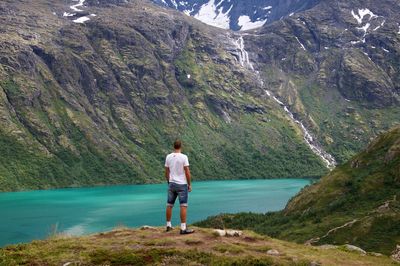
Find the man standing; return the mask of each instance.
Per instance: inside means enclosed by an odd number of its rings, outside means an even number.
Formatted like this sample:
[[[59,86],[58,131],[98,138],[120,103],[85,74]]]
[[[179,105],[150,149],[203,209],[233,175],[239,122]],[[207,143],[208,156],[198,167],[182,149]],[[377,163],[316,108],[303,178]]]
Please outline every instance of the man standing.
[[[179,197],[180,207],[180,213],[181,225],[180,234],[190,234],[195,231],[186,227],[187,206],[188,198],[188,192],[191,192],[191,179],[189,167],[188,157],[181,153],[182,145],[181,140],[176,140],[174,143],[174,152],[167,155],[165,163],[165,177],[168,183],[168,198],[167,202],[166,215],[167,225],[166,230],[167,232],[173,229],[171,223],[172,211],[176,198]]]

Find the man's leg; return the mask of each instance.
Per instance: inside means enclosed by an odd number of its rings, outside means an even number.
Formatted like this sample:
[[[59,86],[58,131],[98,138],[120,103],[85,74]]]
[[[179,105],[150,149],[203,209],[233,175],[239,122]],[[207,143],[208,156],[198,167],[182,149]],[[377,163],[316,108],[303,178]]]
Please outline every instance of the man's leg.
[[[169,204],[166,208],[166,218],[167,224],[167,226],[169,221],[169,223],[171,222],[172,214],[172,206],[169,206]]]
[[[180,208],[181,228],[181,234],[189,234],[194,232],[194,230],[189,229],[188,230],[186,225],[187,215],[188,190],[187,185],[182,185],[181,188],[178,193],[180,204]]]
[[[187,206],[180,206],[180,215],[181,223],[185,223],[186,225],[187,211]]]
[[[168,195],[166,211],[167,232],[168,231],[172,230],[171,217],[172,219],[172,209],[176,199],[178,195],[174,189],[173,186],[173,184],[169,184]]]

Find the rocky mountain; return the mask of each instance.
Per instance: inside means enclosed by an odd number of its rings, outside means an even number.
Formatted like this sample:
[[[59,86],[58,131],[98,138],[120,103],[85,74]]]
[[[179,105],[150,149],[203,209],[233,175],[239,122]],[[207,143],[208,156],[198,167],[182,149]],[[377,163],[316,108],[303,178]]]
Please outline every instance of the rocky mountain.
[[[263,178],[321,176],[338,163],[342,163],[358,152],[372,137],[400,122],[399,87],[399,43],[398,6],[395,0],[387,0],[380,3],[348,1],[272,1],[271,22],[258,29],[242,33],[212,27],[180,12],[144,1],[104,0],[55,1],[41,0],[34,2],[12,0],[0,2],[0,48],[0,154],[0,190],[12,190],[107,184],[158,182],[162,180],[163,159],[175,137],[183,138],[195,179]]]
[[[178,10],[199,20],[207,24],[224,29],[230,29],[235,31],[240,30],[248,30],[256,28],[268,23],[293,15],[293,14],[310,8],[316,5],[320,0],[256,0],[245,1],[239,0],[189,0],[185,1],[167,0],[151,0],[156,4]]]
[[[250,57],[265,83],[265,87],[282,101],[314,134],[326,151],[334,156],[340,164],[346,161],[377,135],[399,123],[400,67],[400,33],[399,18],[400,6],[397,1],[337,1],[322,1],[312,8],[271,24],[266,25],[252,33],[244,35],[244,43]]]
[[[236,228],[247,228],[276,237],[314,245],[333,244],[333,245],[352,244],[360,247],[366,250],[389,254],[396,250],[396,246],[400,240],[400,127],[396,127],[376,139],[362,152],[343,165],[337,168],[314,184],[303,189],[298,195],[291,199],[283,211],[263,215],[253,214],[225,215],[210,219],[199,224],[204,226],[219,227],[224,226]]]

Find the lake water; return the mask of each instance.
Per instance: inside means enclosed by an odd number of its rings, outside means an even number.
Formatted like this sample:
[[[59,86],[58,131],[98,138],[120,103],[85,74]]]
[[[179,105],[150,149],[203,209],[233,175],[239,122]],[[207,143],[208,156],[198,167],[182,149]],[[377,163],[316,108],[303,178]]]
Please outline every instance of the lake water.
[[[153,184],[151,185],[134,185],[65,189],[20,192],[0,193],[0,246],[15,243],[26,242],[36,239],[43,239],[49,236],[55,230],[73,235],[79,235],[108,230],[120,225],[135,227],[143,225],[152,225],[157,226],[165,224],[165,212],[167,184]],[[289,199],[297,193],[301,188],[310,183],[309,179],[275,179],[271,180],[206,181],[193,183],[193,190],[189,195],[188,224],[220,213],[234,213],[246,211],[259,212],[273,211],[283,209]],[[173,214],[172,225],[179,225],[179,205],[177,200]]]

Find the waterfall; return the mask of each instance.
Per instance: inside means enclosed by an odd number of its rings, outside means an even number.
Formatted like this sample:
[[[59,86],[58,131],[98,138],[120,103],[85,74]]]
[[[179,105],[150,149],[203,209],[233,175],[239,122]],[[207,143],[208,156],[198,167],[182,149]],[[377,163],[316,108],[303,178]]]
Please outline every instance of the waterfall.
[[[275,102],[279,104],[285,112],[295,124],[299,125],[299,127],[303,133],[303,138],[305,142],[312,151],[315,154],[321,158],[324,162],[327,168],[331,170],[336,166],[336,160],[332,155],[325,151],[311,133],[300,120],[296,119],[294,115],[286,105],[268,90],[264,90],[267,96],[274,100]],[[253,72],[258,78],[262,87],[264,83],[260,75],[259,71],[255,70],[253,64],[250,62],[248,53],[245,49],[243,36],[240,36],[238,40],[233,40],[232,42],[236,48],[236,53],[239,62],[241,66]]]
[[[241,66],[247,68],[251,70],[254,70],[254,68],[252,64],[249,59],[248,52],[245,50],[244,45],[244,40],[242,36],[240,36],[238,40],[234,41],[235,46],[239,52],[238,53],[238,59]]]

